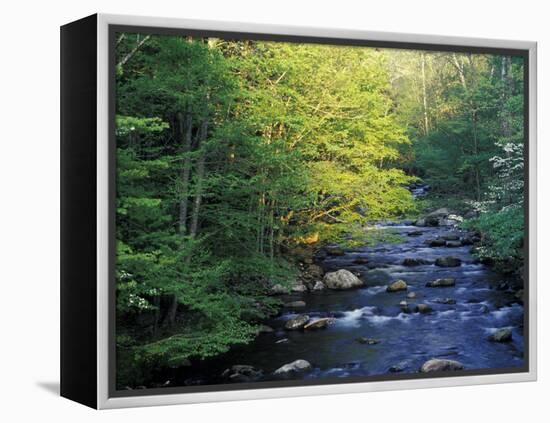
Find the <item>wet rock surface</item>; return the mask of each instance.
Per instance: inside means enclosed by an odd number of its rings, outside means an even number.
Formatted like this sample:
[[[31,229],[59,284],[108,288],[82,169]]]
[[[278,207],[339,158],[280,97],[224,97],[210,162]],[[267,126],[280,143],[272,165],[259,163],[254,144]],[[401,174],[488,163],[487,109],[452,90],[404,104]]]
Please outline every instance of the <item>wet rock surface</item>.
[[[460,362],[455,360],[443,359],[431,359],[424,363],[421,367],[420,372],[425,373],[447,371],[456,371],[464,369],[464,365]]]

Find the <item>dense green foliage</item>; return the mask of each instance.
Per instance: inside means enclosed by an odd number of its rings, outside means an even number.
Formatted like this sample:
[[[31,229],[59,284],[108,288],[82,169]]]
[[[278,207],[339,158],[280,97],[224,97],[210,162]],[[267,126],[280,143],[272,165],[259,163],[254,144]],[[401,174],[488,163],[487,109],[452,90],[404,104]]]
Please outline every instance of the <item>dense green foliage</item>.
[[[469,202],[484,213],[470,225],[487,233],[487,247],[479,252],[495,258],[517,255],[522,231],[522,64],[502,57],[392,52],[364,48],[176,37],[147,37],[120,33],[117,48],[116,122],[117,162],[117,352],[119,385],[136,385],[150,376],[147,369],[209,358],[254,338],[261,320],[277,311],[279,302],[268,294],[273,285],[291,286],[297,275],[296,258],[302,246],[344,241],[352,233],[354,242],[391,241],[391,235],[364,230],[370,221],[414,215],[417,209],[406,186],[419,176],[433,185],[435,194]],[[512,237],[501,238],[502,222],[514,221]],[[418,99],[418,58],[422,65],[423,101]]]
[[[476,251],[479,256],[501,263],[522,258],[524,224],[523,208],[524,76],[523,59],[518,57],[445,53],[423,54],[403,52],[394,56],[394,73],[399,76],[397,83],[400,88],[396,93],[400,121],[408,127],[412,145],[404,155],[414,157],[404,167],[430,184],[433,189],[429,202],[434,208],[444,206],[460,211],[473,210],[482,215],[466,223],[465,227],[478,230],[484,235],[484,245]]]

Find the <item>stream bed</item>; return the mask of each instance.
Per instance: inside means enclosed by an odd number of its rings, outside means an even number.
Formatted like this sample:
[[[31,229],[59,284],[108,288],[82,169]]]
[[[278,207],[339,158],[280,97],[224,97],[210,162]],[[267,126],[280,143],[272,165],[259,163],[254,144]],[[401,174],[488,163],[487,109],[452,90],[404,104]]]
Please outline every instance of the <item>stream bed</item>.
[[[523,307],[509,287],[515,282],[476,260],[470,253],[471,245],[429,247],[429,240],[461,236],[460,231],[452,226],[420,227],[398,224],[390,227],[378,226],[382,230],[389,230],[402,236],[402,242],[345,250],[343,255],[326,257],[316,263],[326,272],[345,269],[357,275],[364,283],[364,287],[347,290],[326,290],[282,295],[283,302],[304,301],[306,305],[298,309],[284,308],[279,316],[265,322],[274,331],[259,335],[255,341],[247,346],[235,348],[217,360],[210,362],[207,368],[195,369],[201,374],[194,378],[174,381],[179,385],[223,383],[222,371],[234,365],[251,365],[261,373],[254,374],[254,380],[275,380],[274,371],[284,365],[299,359],[308,361],[312,367],[308,371],[295,374],[292,379],[306,379],[381,375],[391,373],[416,373],[424,362],[432,358],[441,358],[459,361],[467,370],[507,368],[523,365]],[[289,331],[284,328],[286,321],[306,313],[311,319],[331,317],[331,323],[326,329]],[[512,328],[512,341],[503,343],[489,341],[488,337],[499,328]],[[461,259],[461,265],[456,267],[440,267],[434,264],[436,258],[450,256]],[[427,283],[438,278],[455,278],[455,287],[426,287]],[[398,279],[405,280],[408,286],[406,291],[386,292],[387,285]],[[426,264],[411,266],[402,265],[405,259],[425,260]],[[431,309],[427,314],[415,312],[415,306],[420,303],[428,305]],[[367,338],[378,343],[360,342],[361,338]],[[408,311],[399,304],[406,300]],[[411,292],[415,292],[416,298],[409,298]]]

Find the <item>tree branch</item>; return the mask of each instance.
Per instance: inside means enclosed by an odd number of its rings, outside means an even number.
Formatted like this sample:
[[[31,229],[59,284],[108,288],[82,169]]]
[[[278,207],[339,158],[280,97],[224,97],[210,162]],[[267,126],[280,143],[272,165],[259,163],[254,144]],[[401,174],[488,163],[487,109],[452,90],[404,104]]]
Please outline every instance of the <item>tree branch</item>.
[[[117,67],[121,67],[125,65],[136,53],[141,47],[141,46],[151,38],[151,35],[148,35],[142,39],[117,65]]]

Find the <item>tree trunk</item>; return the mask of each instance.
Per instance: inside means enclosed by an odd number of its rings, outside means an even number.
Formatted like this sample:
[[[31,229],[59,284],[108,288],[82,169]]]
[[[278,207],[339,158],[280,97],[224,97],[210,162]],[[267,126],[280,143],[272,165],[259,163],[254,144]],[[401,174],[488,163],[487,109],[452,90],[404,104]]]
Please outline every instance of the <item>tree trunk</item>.
[[[458,57],[453,53],[452,57],[453,61],[454,62],[452,62],[456,69],[457,69],[459,78],[462,86],[466,90],[467,86],[466,81],[464,70],[464,65],[462,61],[459,62]]]
[[[471,116],[472,121],[473,143],[474,155],[477,159],[479,152],[478,140],[477,127],[477,115],[476,111],[472,111],[472,118]],[[476,186],[476,200],[481,202],[481,178],[479,166],[477,163],[474,166],[474,170]]]
[[[502,92],[501,99],[501,132],[503,140],[507,143],[511,141],[512,137],[512,129],[510,124],[511,114],[507,108],[510,97],[512,93],[511,60],[511,56],[502,56],[501,73]],[[503,200],[505,204],[510,204],[513,202],[510,189],[511,179],[511,175],[508,175],[503,182]],[[508,149],[505,149],[505,155],[508,160],[511,155]]]
[[[151,35],[146,35],[142,40],[138,40],[138,41],[135,47],[125,56],[117,63],[117,67],[123,67],[137,52],[151,37]],[[122,39],[119,40],[122,41]]]
[[[273,264],[275,252],[274,233],[274,216],[275,202],[276,201],[272,200],[268,203],[270,204],[269,215],[269,251],[271,263]]]
[[[177,313],[178,303],[176,295],[172,295],[170,300],[170,304],[168,308],[166,319],[167,325],[172,327],[175,323]]]
[[[198,160],[196,174],[196,183],[195,190],[196,190],[193,208],[191,220],[190,234],[192,238],[196,237],[198,230],[198,225],[200,213],[200,208],[202,200],[203,181],[205,169],[206,152],[204,149]],[[199,143],[198,148],[200,148],[207,137],[208,125],[208,121],[204,120],[201,125]]]
[[[153,300],[153,304],[155,307],[154,318],[153,333],[153,337],[157,336],[160,318],[160,298],[159,296],[155,296]]]
[[[429,132],[429,125],[428,112],[427,101],[426,78],[425,70],[426,60],[425,55],[423,52],[421,55],[421,72],[422,82],[423,100],[423,104],[424,126],[424,130],[426,136]]]
[[[503,88],[502,90],[501,107],[501,117],[502,115],[501,126],[502,134],[504,138],[510,138],[511,132],[509,122],[509,114],[507,111],[506,106],[509,96],[509,87],[509,71],[510,73],[508,58],[509,57],[503,56],[502,59],[501,76],[501,80]]]
[[[179,230],[181,234],[186,234],[189,196],[188,194],[191,169],[191,159],[189,155],[192,143],[192,116],[189,111],[185,113],[185,117],[179,116],[179,127],[182,144],[182,151],[185,155],[182,173],[180,206],[179,217]]]

